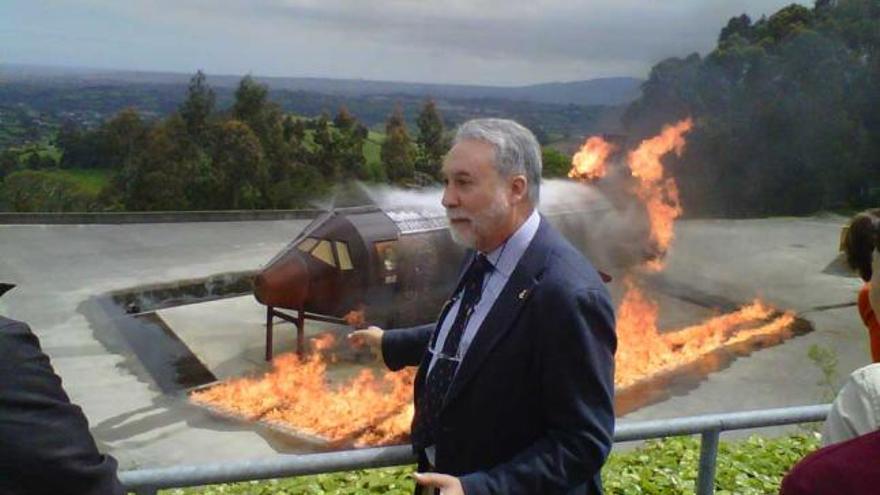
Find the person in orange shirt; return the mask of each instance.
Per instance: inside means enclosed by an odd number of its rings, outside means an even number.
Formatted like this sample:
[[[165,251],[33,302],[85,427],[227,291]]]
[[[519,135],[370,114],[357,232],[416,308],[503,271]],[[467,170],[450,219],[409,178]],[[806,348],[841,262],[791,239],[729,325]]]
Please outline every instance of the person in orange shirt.
[[[848,265],[857,272],[865,282],[858,295],[858,309],[861,317],[868,330],[870,342],[872,361],[876,363],[880,361],[880,321],[878,317],[880,306],[880,262],[880,209],[871,209],[860,213],[853,217],[842,238],[842,247],[846,255]]]

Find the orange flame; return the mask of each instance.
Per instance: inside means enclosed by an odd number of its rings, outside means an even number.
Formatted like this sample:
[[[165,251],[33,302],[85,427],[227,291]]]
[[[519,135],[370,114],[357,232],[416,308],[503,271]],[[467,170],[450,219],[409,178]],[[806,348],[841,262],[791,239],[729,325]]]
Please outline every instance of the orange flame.
[[[685,143],[683,135],[691,129],[693,124],[692,119],[688,118],[670,126],[665,126],[659,135],[641,142],[637,149],[628,154],[628,165],[633,175],[638,181],[635,193],[646,206],[651,230],[650,235],[660,253],[666,253],[674,237],[673,222],[683,211],[680,205],[677,185],[672,178],[664,178],[664,170],[660,159],[669,152],[674,152],[678,155],[682,153]],[[658,272],[664,266],[659,258],[648,263],[648,268]]]
[[[369,369],[363,369],[353,378],[336,386],[331,385],[326,375],[326,361],[321,354],[315,353],[302,360],[294,354],[280,355],[273,362],[273,369],[262,377],[234,379],[191,394],[191,401],[252,421],[260,420],[287,426],[297,431],[327,439],[331,442],[350,443],[357,446],[399,443],[407,439],[413,413],[412,402],[412,390],[415,371],[410,369],[395,373],[387,372],[379,380]]]
[[[232,380],[192,394],[192,401],[248,419],[274,422],[335,442],[359,445],[381,445],[403,442],[408,436],[414,410],[412,396],[415,370],[411,368],[395,373],[387,372],[378,380],[370,370],[363,369],[351,380],[333,386],[326,377],[327,358],[321,355],[334,347],[335,341],[329,333],[312,340],[316,353],[303,360],[294,355],[278,356],[272,370],[261,378]],[[780,313],[758,300],[733,312],[711,318],[700,324],[672,331],[661,332],[658,328],[658,304],[645,296],[631,278],[624,278],[626,291],[617,313],[618,348],[614,381],[617,387],[627,387],[647,378],[693,363],[718,349],[764,336],[788,332],[795,318],[791,312]],[[660,158],[670,152],[681,153],[685,143],[683,136],[693,126],[690,118],[663,129],[660,135],[644,141],[628,156],[629,168],[637,182],[634,192],[647,208],[651,230],[651,238],[663,253],[673,241],[674,220],[682,213],[675,181],[665,178]],[[603,177],[607,170],[606,162],[614,147],[598,137],[591,137],[574,158],[570,177],[591,180]],[[366,326],[363,309],[345,315],[346,322],[357,328]],[[663,269],[660,260],[649,263],[651,269]]]
[[[645,378],[692,363],[718,349],[765,335],[777,334],[788,330],[794,319],[793,313],[787,312],[780,315],[772,308],[758,300],[733,312],[712,318],[700,324],[669,332],[660,332],[657,326],[658,304],[646,298],[630,277],[624,280],[626,292],[618,310],[617,331],[619,345],[616,359],[615,386],[626,387]]]
[[[345,314],[342,318],[348,325],[354,328],[363,328],[367,326],[364,307],[359,309],[352,310]]]
[[[585,180],[595,180],[604,177],[607,172],[607,166],[606,162],[610,154],[616,147],[609,143],[602,138],[597,136],[592,136],[583,144],[578,152],[573,156],[572,163],[572,167],[568,174],[569,178],[575,178]]]
[[[329,332],[323,332],[310,339],[311,344],[312,348],[316,351],[321,352],[327,351],[335,347],[337,340],[335,335]]]
[[[617,332],[619,345],[616,359],[615,384],[619,387],[626,387],[645,378],[692,363],[717,349],[762,336],[786,331],[794,321],[794,315],[788,312],[778,316],[776,311],[757,300],[731,313],[712,318],[700,324],[670,332],[661,332],[657,327],[658,304],[644,295],[631,278],[625,278],[626,291],[618,309]],[[661,157],[671,152],[681,155],[685,145],[684,135],[693,127],[693,120],[688,118],[672,125],[665,126],[659,135],[641,142],[638,147],[627,155],[627,165],[636,181],[633,192],[646,207],[650,228],[650,237],[660,254],[665,254],[674,238],[674,222],[682,213],[677,186],[673,178],[665,178]],[[599,137],[590,137],[575,157],[569,177],[591,180],[605,175],[606,161],[612,147]],[[662,257],[647,262],[645,266],[655,272],[663,268]]]

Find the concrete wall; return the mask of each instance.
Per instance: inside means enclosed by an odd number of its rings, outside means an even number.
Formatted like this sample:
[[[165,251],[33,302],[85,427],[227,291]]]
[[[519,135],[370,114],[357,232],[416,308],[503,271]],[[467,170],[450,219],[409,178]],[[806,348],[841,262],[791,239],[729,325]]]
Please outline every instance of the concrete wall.
[[[239,210],[217,211],[180,211],[146,212],[70,213],[16,213],[0,212],[0,225],[7,224],[27,224],[31,225],[52,224],[121,224],[154,223],[207,222],[254,221],[304,219],[314,218],[323,210],[309,209],[301,210]]]

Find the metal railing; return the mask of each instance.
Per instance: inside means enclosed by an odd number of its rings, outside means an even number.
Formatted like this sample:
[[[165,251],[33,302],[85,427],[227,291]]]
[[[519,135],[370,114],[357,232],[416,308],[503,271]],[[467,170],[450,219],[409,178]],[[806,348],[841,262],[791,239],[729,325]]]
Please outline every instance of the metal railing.
[[[408,445],[303,455],[280,455],[266,459],[129,471],[120,474],[120,479],[128,489],[140,495],[155,495],[159,489],[278,478],[288,478],[306,475],[411,464],[417,462]],[[696,491],[697,495],[709,495],[713,493],[720,433],[726,431],[824,421],[830,408],[829,404],[763,410],[622,423],[618,424],[614,437],[615,442],[623,442],[675,436],[701,434],[699,469]]]

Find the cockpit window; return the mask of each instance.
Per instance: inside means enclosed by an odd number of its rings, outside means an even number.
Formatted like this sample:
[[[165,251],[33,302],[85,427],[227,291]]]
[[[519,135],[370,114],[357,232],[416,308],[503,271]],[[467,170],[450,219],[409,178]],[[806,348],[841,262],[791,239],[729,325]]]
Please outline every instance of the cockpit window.
[[[329,241],[325,240],[320,240],[311,252],[312,255],[318,259],[332,266],[336,266],[333,255],[331,246]]]
[[[353,270],[353,265],[350,256],[347,244],[344,242],[339,241],[335,241],[335,244],[339,262],[339,266],[341,270]]]
[[[308,252],[317,244],[318,240],[314,238],[308,237],[299,242],[296,247],[300,250],[304,252]]]

